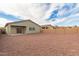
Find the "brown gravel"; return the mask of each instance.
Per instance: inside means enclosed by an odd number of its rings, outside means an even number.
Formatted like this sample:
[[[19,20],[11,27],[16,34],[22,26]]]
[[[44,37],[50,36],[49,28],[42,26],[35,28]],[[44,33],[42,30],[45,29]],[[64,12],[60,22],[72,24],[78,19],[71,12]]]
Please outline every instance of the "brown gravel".
[[[60,33],[56,32],[44,32],[42,33],[37,34],[25,35],[2,35],[0,38],[0,55],[4,56],[7,55],[12,56],[10,55],[15,56],[13,55],[18,56],[68,56],[66,55],[70,56],[74,55],[72,56],[79,55],[79,33],[75,32],[77,33],[64,33],[58,32]]]

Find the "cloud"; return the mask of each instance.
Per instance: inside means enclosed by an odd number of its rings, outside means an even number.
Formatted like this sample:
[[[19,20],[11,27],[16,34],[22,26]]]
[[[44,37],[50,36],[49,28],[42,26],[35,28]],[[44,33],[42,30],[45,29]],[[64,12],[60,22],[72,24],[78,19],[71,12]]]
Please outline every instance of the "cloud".
[[[4,19],[5,18],[0,18],[0,27],[4,27],[6,23],[11,22],[12,22],[12,21]]]
[[[47,16],[47,10],[48,12],[51,6],[51,4],[49,3],[36,3],[34,4],[21,4],[19,5],[18,3],[17,9],[20,9],[18,10],[19,14],[19,16],[20,14],[22,18],[27,19],[31,19],[37,23],[39,24],[43,24],[46,23],[44,24],[48,23],[49,23],[49,22],[45,20]]]
[[[52,11],[50,16],[49,16],[48,20],[50,20],[54,18],[58,19],[56,18],[62,18],[70,16],[72,13],[73,8],[77,7],[76,6],[76,4],[74,3],[66,3],[64,4],[62,5],[64,6],[60,6],[60,5],[56,7],[58,8],[54,8],[56,9]]]
[[[21,18],[19,16],[15,16],[10,14],[6,14],[5,12],[0,11],[0,18],[4,18],[9,20],[13,20],[13,21],[17,19],[17,20]]]
[[[10,3],[6,4],[8,3],[4,4],[0,4],[0,15],[1,13],[0,18],[4,18],[3,19],[5,18],[7,22],[11,20],[12,21],[17,21],[19,18],[23,20],[26,19],[24,20],[29,19],[30,19],[35,22],[39,24],[50,24],[54,25],[56,25],[54,24],[59,25],[60,22],[60,25],[63,25],[63,23],[68,23],[73,22],[73,24],[75,20],[76,22],[76,18],[78,22],[79,17],[78,19],[79,14],[78,16],[79,12],[79,4],[75,3],[26,3],[26,1],[23,5],[23,3]],[[0,20],[2,23],[3,21],[4,20]],[[1,22],[0,24],[2,24]]]

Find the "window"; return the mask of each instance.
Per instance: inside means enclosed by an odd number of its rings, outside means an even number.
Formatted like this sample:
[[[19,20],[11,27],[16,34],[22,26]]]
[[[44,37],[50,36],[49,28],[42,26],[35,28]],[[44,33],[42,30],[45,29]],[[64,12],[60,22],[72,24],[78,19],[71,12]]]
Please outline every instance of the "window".
[[[29,27],[30,32],[31,31],[34,31],[36,29],[33,27]]]
[[[34,26],[32,29],[35,30]]]
[[[29,28],[30,32],[32,29],[30,26]]]
[[[22,33],[22,28],[21,27],[17,27],[17,29],[16,27],[17,33]]]

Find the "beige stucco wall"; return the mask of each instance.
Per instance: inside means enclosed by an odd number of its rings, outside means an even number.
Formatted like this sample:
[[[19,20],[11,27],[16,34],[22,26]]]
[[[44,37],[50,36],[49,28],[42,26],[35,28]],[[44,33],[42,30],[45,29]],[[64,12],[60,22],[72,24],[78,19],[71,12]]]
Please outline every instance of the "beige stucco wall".
[[[27,26],[26,31],[28,33],[37,33],[41,31],[41,27],[40,27],[37,25],[33,23],[29,22],[27,22]],[[29,27],[35,27],[35,31],[29,31]]]
[[[6,33],[9,34],[11,33],[11,29],[9,24],[6,28]]]
[[[49,26],[48,25],[49,29],[53,29],[53,26]]]
[[[11,28],[11,32],[12,34],[16,34],[16,28],[12,27]]]
[[[30,21],[28,21],[24,22],[26,21],[22,22],[14,23],[8,25],[6,28],[7,33],[10,34],[15,34],[16,31],[15,30],[17,29],[9,27],[12,25],[19,26],[26,26],[26,31],[25,32],[26,34],[33,33],[37,33],[41,31],[41,27],[34,23]],[[30,27],[34,27],[36,29],[34,31],[30,31],[29,28]]]

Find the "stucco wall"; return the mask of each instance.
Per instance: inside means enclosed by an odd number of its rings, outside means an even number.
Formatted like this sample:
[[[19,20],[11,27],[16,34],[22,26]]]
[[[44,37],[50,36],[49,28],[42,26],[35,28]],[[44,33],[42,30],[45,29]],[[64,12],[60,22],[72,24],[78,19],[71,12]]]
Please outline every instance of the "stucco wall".
[[[27,22],[27,28],[26,32],[29,33],[37,33],[41,31],[41,27],[40,27],[37,25],[31,22]],[[30,27],[34,27],[36,29],[34,31],[30,31],[29,28]]]
[[[9,34],[11,33],[11,29],[9,24],[6,28],[6,33]]]
[[[12,34],[16,34],[16,28],[15,27],[11,27],[11,32]]]

